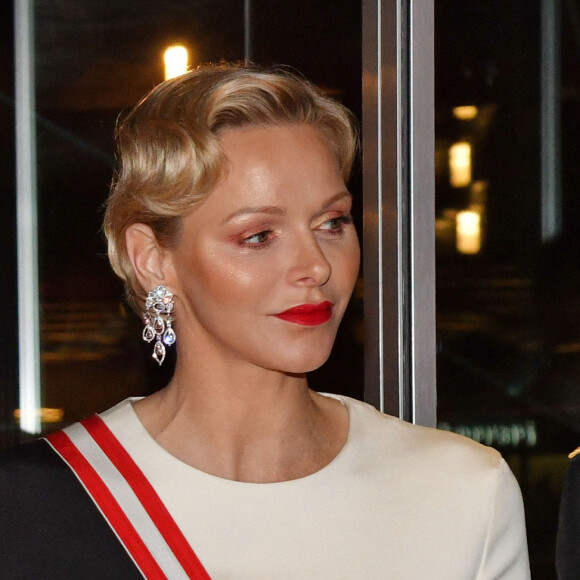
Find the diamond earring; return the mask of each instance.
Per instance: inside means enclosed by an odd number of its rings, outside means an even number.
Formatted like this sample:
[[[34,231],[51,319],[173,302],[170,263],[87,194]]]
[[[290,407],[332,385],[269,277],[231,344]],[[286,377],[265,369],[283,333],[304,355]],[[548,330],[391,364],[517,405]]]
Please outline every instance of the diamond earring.
[[[166,350],[165,346],[172,346],[176,341],[176,334],[172,327],[172,318],[171,313],[174,307],[173,294],[167,290],[165,286],[159,285],[154,290],[149,291],[145,304],[145,310],[143,313],[143,321],[145,325],[142,335],[144,341],[149,343],[156,339],[153,351],[152,356],[161,367],[166,355]]]

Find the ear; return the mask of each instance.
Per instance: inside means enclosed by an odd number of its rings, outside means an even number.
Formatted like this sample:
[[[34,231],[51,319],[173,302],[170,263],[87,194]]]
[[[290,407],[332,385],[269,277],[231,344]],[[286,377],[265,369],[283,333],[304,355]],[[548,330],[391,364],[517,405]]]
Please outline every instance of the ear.
[[[150,227],[144,224],[137,223],[128,227],[125,234],[127,251],[134,271],[143,289],[147,291],[163,283],[168,260],[167,250],[161,246],[157,240],[155,235]]]

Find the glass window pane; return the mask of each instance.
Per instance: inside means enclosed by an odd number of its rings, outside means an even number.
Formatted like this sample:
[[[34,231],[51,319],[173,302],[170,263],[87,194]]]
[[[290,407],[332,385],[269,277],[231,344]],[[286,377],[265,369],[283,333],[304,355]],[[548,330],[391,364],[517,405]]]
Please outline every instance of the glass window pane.
[[[140,322],[121,301],[122,287],[108,266],[100,228],[105,200],[114,165],[113,133],[117,116],[164,78],[163,53],[167,46],[180,43],[189,49],[191,66],[207,60],[238,59],[243,56],[243,6],[241,2],[212,3],[211,11],[185,1],[141,2],[95,1],[79,3],[39,2],[35,3],[37,127],[42,374],[42,399],[44,408],[63,410],[62,422],[69,423],[108,406],[129,395],[146,394],[168,380],[170,365],[158,370],[150,361],[147,345],[140,343]]]
[[[115,161],[113,135],[117,116],[164,78],[163,53],[168,44],[182,43],[189,51],[191,66],[210,61],[245,59],[244,0],[195,1],[175,0],[58,2],[54,0],[34,3],[37,124],[37,142],[42,405],[46,409],[41,429],[49,431],[105,408],[128,395],[145,395],[165,384],[171,375],[171,361],[160,368],[150,358],[150,345],[141,342],[141,322],[122,301],[122,287],[108,266],[104,241],[100,231],[103,209]],[[296,68],[358,113],[360,109],[361,49],[360,2],[285,3],[253,1],[250,13],[251,46],[254,60],[262,65],[283,64]],[[313,375],[312,386],[362,397],[362,300],[360,296],[353,303],[338,341],[333,364]],[[15,442],[20,434],[13,415],[18,399],[16,348],[5,355],[12,341],[2,342],[2,364],[15,372],[3,374],[2,426],[12,436],[0,442],[1,447]],[[8,32],[2,36],[2,65],[9,73],[0,80],[8,96],[0,104],[2,115],[13,123],[11,96],[12,68],[12,15],[2,21]],[[14,248],[13,219],[3,218],[2,239]],[[15,254],[13,272],[8,264],[1,276],[8,288],[15,289]],[[12,173],[2,173],[2,183],[10,193],[10,205],[14,202]],[[361,208],[360,171],[351,186]],[[6,159],[14,155],[11,137],[6,141]],[[16,336],[16,319],[11,326]]]
[[[439,428],[455,430],[502,451],[519,480],[525,500],[533,578],[554,578],[554,544],[562,479],[567,466],[567,453],[580,444],[578,414],[578,380],[580,320],[577,314],[579,301],[577,168],[580,83],[577,34],[567,10],[575,11],[574,3],[527,1],[492,3],[473,0],[436,1],[436,183],[438,366]],[[550,213],[562,217],[562,225],[547,233],[541,224]],[[555,20],[555,30],[548,29],[551,15]],[[563,18],[553,10],[562,4]]]

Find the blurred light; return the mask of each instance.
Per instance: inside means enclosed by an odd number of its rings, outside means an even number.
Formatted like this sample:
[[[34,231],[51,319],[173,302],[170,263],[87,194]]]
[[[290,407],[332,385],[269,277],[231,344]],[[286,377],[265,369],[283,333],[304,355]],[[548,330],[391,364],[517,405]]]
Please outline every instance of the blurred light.
[[[456,217],[456,245],[457,251],[463,254],[477,254],[481,248],[481,239],[480,216],[477,212],[471,211],[460,211]]]
[[[478,112],[478,107],[471,105],[466,105],[464,106],[460,106],[454,107],[452,111],[455,118],[462,120],[472,120],[477,116]]]
[[[494,446],[518,448],[532,448],[536,446],[538,442],[538,432],[536,422],[528,420],[520,423],[465,424],[453,425],[446,422],[440,422],[437,427],[442,430],[451,431],[473,439],[488,446]]]
[[[34,409],[30,411],[27,410],[21,411],[21,409],[14,409],[13,415],[16,420],[22,422],[22,419],[26,419],[27,415],[33,414],[36,420],[40,419],[40,422],[45,423],[57,423],[62,422],[64,415],[64,410],[59,408],[41,408],[39,409]]]
[[[187,71],[188,61],[188,52],[186,48],[180,45],[175,45],[167,48],[164,53],[165,73],[165,80],[171,79],[181,75]]]
[[[471,181],[471,145],[466,142],[459,142],[452,145],[449,150],[449,161],[450,181],[451,187],[465,187],[469,185]]]

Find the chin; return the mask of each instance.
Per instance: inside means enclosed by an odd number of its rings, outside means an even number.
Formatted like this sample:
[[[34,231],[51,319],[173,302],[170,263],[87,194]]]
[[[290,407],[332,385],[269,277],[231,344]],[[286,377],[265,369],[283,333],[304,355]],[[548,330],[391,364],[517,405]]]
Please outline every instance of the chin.
[[[285,373],[290,374],[302,375],[316,370],[322,366],[328,359],[330,355],[330,349],[328,352],[317,354],[311,352],[304,356],[288,357],[284,357],[284,360],[280,360],[276,366],[271,370],[278,370]]]

